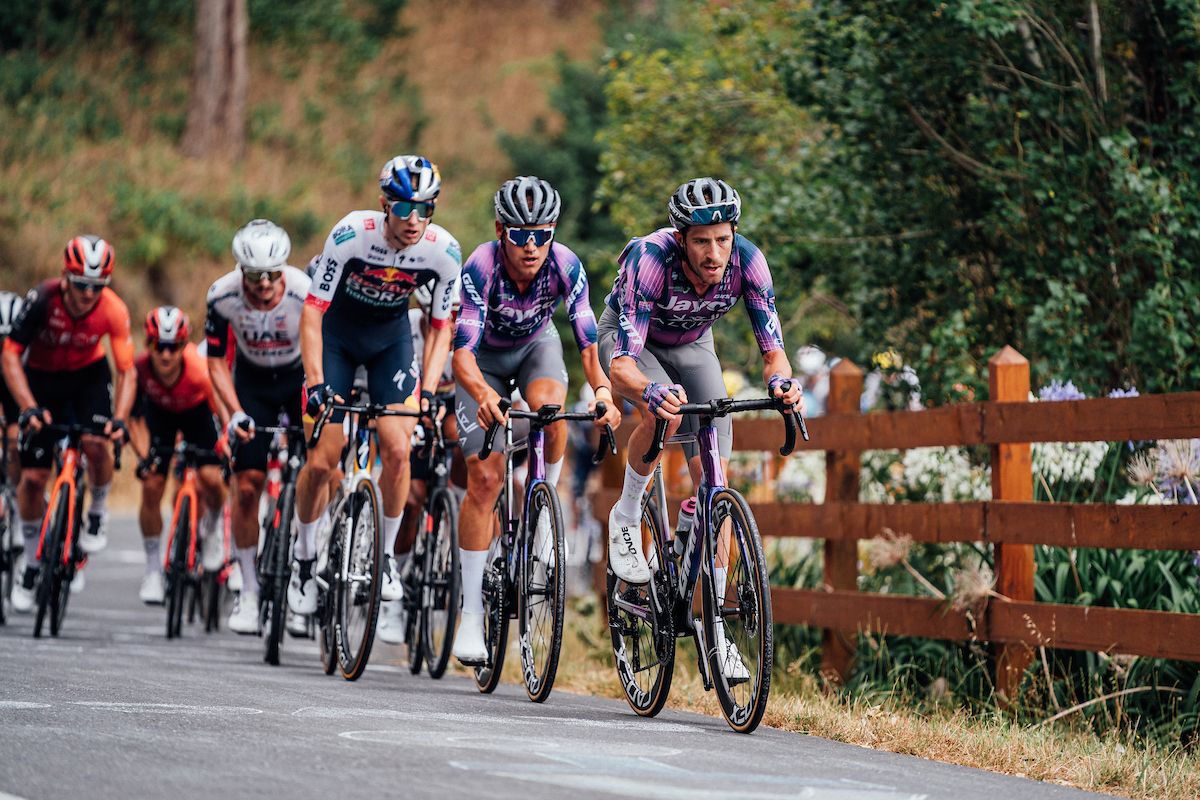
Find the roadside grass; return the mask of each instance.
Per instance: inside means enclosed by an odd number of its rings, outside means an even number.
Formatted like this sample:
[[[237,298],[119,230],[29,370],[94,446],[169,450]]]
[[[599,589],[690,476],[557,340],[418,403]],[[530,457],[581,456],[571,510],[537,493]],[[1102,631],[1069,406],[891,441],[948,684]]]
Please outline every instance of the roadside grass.
[[[1052,725],[1020,724],[1002,712],[971,712],[952,706],[919,707],[896,691],[884,690],[871,694],[825,693],[813,672],[799,668],[799,660],[791,665],[777,665],[764,725],[866,747],[1141,800],[1194,800],[1200,797],[1200,755],[1195,750],[1167,749],[1115,730],[1102,736],[1064,721]],[[555,690],[624,699],[614,671],[610,640],[597,611],[594,597],[575,598],[569,610]],[[721,716],[714,693],[703,691],[690,642],[679,647],[668,708]],[[514,631],[503,676],[510,683],[521,682]]]

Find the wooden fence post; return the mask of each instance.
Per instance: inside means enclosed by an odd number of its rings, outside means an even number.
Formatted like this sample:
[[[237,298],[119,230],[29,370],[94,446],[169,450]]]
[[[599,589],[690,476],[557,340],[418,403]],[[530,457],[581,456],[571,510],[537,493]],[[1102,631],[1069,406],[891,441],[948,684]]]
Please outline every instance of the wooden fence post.
[[[825,502],[857,503],[859,498],[860,468],[860,453],[856,451],[826,451],[826,483]],[[824,540],[824,581],[827,586],[836,590],[856,590],[858,573],[858,546],[857,539]],[[828,403],[828,414],[859,414],[863,383],[863,371],[849,360],[843,359],[831,370]],[[844,683],[850,669],[856,647],[857,631],[842,631],[827,629],[823,632],[821,676],[831,684]]]
[[[1033,501],[1033,481],[1030,443],[991,445],[992,496],[994,500]],[[995,544],[994,549],[996,592],[1012,600],[1031,602],[1034,598],[1034,545],[1012,544]],[[1010,346],[1006,346],[988,361],[990,400],[996,402],[1027,402],[1030,389],[1029,361]],[[1003,703],[1015,702],[1024,670],[1032,660],[1032,651],[1025,644],[1014,643],[998,646],[995,668],[995,686]]]

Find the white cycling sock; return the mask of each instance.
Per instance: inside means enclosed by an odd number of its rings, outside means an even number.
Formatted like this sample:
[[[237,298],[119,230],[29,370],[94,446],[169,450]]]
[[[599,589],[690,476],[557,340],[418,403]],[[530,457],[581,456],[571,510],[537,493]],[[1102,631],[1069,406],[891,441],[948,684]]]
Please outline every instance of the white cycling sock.
[[[298,560],[310,560],[315,557],[317,528],[322,520],[319,515],[316,520],[307,523],[297,519],[297,536],[294,548],[294,557]]]
[[[395,544],[399,530],[403,517],[403,510],[400,515],[393,517],[383,515],[382,524],[383,553],[388,556],[394,556]]]
[[[28,520],[20,519],[20,525],[25,547],[24,560],[26,567],[35,566],[40,563],[37,554],[40,537],[41,519]]]
[[[556,462],[546,464],[546,481],[556,488],[560,477],[563,465],[563,459],[560,459]]]
[[[111,482],[101,486],[91,486],[91,504],[89,510],[89,515],[103,515],[107,510],[107,501],[111,487]]]
[[[460,548],[460,559],[462,579],[462,612],[467,613],[483,614],[482,584],[483,576],[485,571],[488,551],[484,550],[475,551]]]
[[[256,568],[257,546],[244,547],[235,547],[235,554],[239,564],[242,578],[242,593],[259,595],[259,583]]]
[[[201,538],[207,538],[217,532],[222,513],[222,508],[212,509],[206,509],[199,522],[199,531]]]
[[[160,561],[160,537],[143,538],[143,546],[146,557],[146,573],[162,571],[162,565]]]
[[[631,466],[627,464],[621,496],[616,505],[619,515],[626,519],[636,519],[640,517],[642,496],[650,480],[650,475],[642,475],[636,472]]]
[[[715,590],[719,602],[725,600],[726,583],[728,568],[727,567],[714,567],[713,573]]]

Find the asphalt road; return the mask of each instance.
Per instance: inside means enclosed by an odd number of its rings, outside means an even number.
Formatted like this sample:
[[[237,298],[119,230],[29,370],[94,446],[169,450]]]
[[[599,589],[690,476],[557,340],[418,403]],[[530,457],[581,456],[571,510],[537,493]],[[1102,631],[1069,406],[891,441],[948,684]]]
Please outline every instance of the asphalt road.
[[[163,609],[141,606],[136,595],[144,561],[132,518],[115,519],[108,549],[91,560],[84,591],[73,598],[61,638],[33,640],[31,617],[15,617],[0,632],[0,798],[187,798],[198,797],[360,798],[392,794],[405,797],[561,798],[565,791],[576,797],[702,798],[782,798],[888,800],[915,798],[1080,798],[1100,795],[763,728],[749,737],[731,733],[721,719],[667,711],[654,720],[639,719],[622,702],[556,692],[545,705],[532,705],[518,686],[502,685],[493,696],[482,697],[465,677],[411,677],[400,663],[401,649],[378,645],[366,674],[355,684],[322,674],[313,643],[287,639],[281,667],[264,665],[260,639],[185,629],[183,640],[165,641]]]

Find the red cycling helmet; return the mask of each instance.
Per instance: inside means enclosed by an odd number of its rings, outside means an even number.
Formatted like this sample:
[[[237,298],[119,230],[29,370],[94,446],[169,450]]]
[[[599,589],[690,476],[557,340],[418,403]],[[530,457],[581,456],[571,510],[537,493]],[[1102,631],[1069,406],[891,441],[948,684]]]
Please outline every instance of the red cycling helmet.
[[[65,269],[72,274],[101,282],[110,279],[115,260],[114,248],[105,240],[95,235],[81,235],[73,238],[67,245],[64,252]]]
[[[147,315],[145,322],[145,329],[147,340],[167,344],[183,345],[187,343],[190,333],[190,326],[188,317],[180,308],[172,306],[160,306],[150,311]]]

